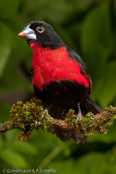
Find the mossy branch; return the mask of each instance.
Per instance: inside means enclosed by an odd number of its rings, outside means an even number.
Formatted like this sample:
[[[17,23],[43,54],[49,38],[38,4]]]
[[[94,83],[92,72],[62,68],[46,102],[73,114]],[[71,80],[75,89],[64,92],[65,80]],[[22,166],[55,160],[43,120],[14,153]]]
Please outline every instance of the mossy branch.
[[[75,118],[73,117],[74,113],[74,110],[70,109],[69,112],[64,120],[54,119],[50,116],[45,115],[43,119],[42,120],[43,109],[42,102],[39,100],[34,98],[29,101],[25,103],[21,102],[23,101],[19,101],[18,100],[17,105],[13,104],[10,113],[10,119],[9,121],[2,124],[0,124],[0,132],[1,134],[14,129],[20,129],[20,132],[17,138],[19,142],[20,141],[24,139],[27,140],[31,135],[32,131],[36,129],[36,130],[41,129],[43,132],[46,128],[48,132],[55,133],[55,128],[60,128],[64,134],[65,134],[69,135],[73,133],[77,133],[82,137],[86,135],[88,136],[98,134],[106,134],[107,132],[107,128],[111,125],[113,124],[113,120],[116,119],[116,107],[114,108],[110,106],[102,113],[101,114],[93,115],[93,113],[89,113],[80,121],[75,124]]]

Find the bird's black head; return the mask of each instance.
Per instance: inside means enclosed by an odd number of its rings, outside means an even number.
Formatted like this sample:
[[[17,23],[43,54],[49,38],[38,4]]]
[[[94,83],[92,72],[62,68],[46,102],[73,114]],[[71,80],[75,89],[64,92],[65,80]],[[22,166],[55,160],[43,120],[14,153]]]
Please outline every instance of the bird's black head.
[[[24,37],[28,41],[30,40],[34,42],[37,42],[38,45],[45,48],[46,47],[50,47],[52,49],[58,48],[59,47],[63,45],[64,45],[64,43],[58,35],[54,30],[51,25],[50,25],[47,23],[40,21],[34,21],[30,23],[26,25],[26,26],[23,31],[19,33],[19,36]]]

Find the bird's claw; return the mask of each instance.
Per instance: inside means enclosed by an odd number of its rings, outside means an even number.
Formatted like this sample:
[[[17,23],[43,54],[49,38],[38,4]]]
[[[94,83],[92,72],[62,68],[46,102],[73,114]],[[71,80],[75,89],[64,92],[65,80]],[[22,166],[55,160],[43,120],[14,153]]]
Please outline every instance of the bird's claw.
[[[49,116],[48,111],[48,109],[44,109],[43,113],[41,117],[41,121],[45,116],[45,115]]]
[[[78,110],[78,114],[73,116],[77,119],[75,119],[75,124],[79,121],[83,120],[82,119],[82,115],[80,105],[80,103],[77,104]]]
[[[81,113],[77,113],[79,114],[72,116],[75,117],[75,124],[79,121],[83,120],[82,119],[82,114]]]

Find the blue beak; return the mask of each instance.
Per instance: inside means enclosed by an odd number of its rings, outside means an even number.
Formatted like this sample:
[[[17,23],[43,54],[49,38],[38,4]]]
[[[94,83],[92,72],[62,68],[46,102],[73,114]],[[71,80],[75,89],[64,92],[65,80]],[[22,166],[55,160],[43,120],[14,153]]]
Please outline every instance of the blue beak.
[[[18,35],[28,40],[30,39],[31,40],[36,40],[36,35],[34,31],[35,30],[33,30],[30,28],[28,27],[30,26],[26,26]]]

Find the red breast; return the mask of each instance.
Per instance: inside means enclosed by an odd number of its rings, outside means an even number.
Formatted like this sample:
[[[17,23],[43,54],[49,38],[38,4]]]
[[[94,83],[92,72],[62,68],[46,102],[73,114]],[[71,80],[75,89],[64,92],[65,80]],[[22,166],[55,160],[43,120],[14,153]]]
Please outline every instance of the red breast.
[[[68,80],[72,82],[76,82],[80,84],[85,86],[86,88],[89,87],[89,82],[87,78],[80,72],[80,66],[78,62],[68,56],[68,52],[67,52],[65,47],[63,46],[59,47],[61,48],[53,49],[40,47],[36,42],[34,43],[30,41],[30,47],[31,47],[33,51],[32,66],[34,70],[34,73],[32,82],[33,86],[34,84],[41,90],[43,90],[42,86],[44,84],[48,85],[51,81],[55,81],[59,82],[62,80]]]

